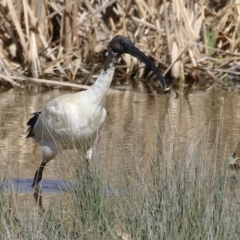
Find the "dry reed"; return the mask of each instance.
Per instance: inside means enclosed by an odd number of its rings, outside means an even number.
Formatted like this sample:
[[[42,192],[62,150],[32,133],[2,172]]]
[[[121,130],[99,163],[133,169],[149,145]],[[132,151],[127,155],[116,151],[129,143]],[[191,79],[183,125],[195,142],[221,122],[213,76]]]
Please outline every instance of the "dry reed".
[[[235,86],[234,77],[239,75],[239,63],[240,59],[239,46],[240,1],[229,1],[224,5],[214,7],[205,0],[192,1],[186,0],[138,0],[132,1],[126,0],[122,1],[78,0],[73,1],[37,0],[26,1],[10,0],[3,0],[0,4],[0,18],[1,22],[0,39],[0,66],[1,70],[0,85],[5,86],[15,86],[23,88],[33,82],[43,85],[48,85],[48,80],[56,79],[59,81],[52,81],[49,85],[57,85],[60,80],[68,83],[89,84],[93,83],[103,62],[99,60],[108,43],[114,35],[119,34],[127,36],[140,48],[155,61],[158,65],[167,75],[167,79],[175,85],[182,86],[191,83],[200,83],[196,86],[203,86],[207,87],[219,85],[226,87]],[[131,76],[138,71],[139,65],[138,61],[129,56],[125,55],[121,60],[117,75],[125,77],[117,77],[119,83],[125,83],[127,75]],[[145,78],[149,75],[147,69],[140,70],[139,76]],[[46,79],[38,82],[38,77]]]

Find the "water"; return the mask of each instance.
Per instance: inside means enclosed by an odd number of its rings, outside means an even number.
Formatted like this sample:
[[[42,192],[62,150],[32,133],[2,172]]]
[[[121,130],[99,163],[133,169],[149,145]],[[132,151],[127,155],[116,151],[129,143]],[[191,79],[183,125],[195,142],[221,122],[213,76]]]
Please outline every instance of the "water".
[[[203,136],[206,138],[204,155],[206,159],[207,167],[213,163],[208,162],[208,156],[215,154],[222,160],[223,156],[228,162],[228,157],[234,150],[240,156],[239,132],[240,128],[240,115],[238,111],[240,104],[240,97],[239,93],[222,91],[195,92],[186,97],[178,97],[173,93],[169,95],[150,95],[146,93],[128,91],[109,93],[106,100],[106,106],[108,117],[105,125],[101,132],[95,152],[102,178],[106,183],[106,192],[124,192],[126,172],[129,178],[134,184],[138,185],[147,180],[151,180],[151,175],[149,167],[149,160],[154,157],[160,144],[167,156],[171,155],[173,148],[182,157],[186,148],[193,148]],[[48,101],[55,97],[70,91],[49,90],[39,91],[35,93],[17,92],[11,90],[0,93],[0,168],[2,178],[6,179],[4,187],[6,192],[13,191],[24,199],[34,202],[31,185],[34,174],[41,162],[40,147],[31,139],[25,139],[25,133],[27,129],[26,123],[33,112],[40,111]],[[54,198],[59,194],[66,194],[66,183],[71,182],[71,175],[68,170],[68,164],[62,159],[72,159],[68,156],[74,155],[73,151],[65,151],[66,158],[58,156],[48,164],[44,172],[41,190],[46,204],[50,198]],[[214,153],[212,148],[217,144],[222,151]],[[159,135],[163,140],[159,143]],[[219,164],[223,163],[219,160]]]

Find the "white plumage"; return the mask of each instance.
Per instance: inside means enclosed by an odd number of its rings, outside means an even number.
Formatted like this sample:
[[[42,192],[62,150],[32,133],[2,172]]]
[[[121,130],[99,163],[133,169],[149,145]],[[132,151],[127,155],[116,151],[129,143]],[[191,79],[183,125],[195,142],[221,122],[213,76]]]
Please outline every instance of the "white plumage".
[[[48,102],[42,112],[36,112],[32,118],[27,123],[29,126],[27,138],[31,137],[42,146],[43,154],[42,164],[36,172],[34,178],[33,187],[41,181],[43,170],[48,161],[49,161],[55,157],[60,149],[71,149],[73,148],[80,149],[85,153],[91,148],[106,119],[106,111],[104,107],[105,98],[113,77],[117,60],[122,53],[128,53],[138,58],[150,67],[158,77],[166,92],[168,89],[166,83],[160,72],[148,57],[146,57],[141,51],[134,47],[130,40],[122,36],[116,36],[110,43],[108,51],[108,56],[105,65],[94,85],[88,90],[72,94],[69,94],[57,97]]]

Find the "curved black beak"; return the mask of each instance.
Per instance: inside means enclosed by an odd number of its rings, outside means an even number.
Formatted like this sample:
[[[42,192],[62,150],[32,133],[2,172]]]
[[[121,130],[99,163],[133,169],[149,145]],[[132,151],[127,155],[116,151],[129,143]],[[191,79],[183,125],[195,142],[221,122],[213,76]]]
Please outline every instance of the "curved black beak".
[[[146,55],[133,45],[127,45],[126,43],[124,50],[125,50],[124,52],[129,54],[137,58],[141,61],[153,71],[158,78],[162,87],[163,87],[165,93],[167,93],[170,89],[170,87],[168,87],[165,79],[162,75],[160,71],[156,66],[151,60],[151,59],[146,56]]]

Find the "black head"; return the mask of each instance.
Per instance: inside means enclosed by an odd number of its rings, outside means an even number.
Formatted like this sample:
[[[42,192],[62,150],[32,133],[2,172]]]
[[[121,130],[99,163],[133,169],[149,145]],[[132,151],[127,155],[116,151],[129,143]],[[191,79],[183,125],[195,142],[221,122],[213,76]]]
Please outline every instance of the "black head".
[[[134,48],[135,48],[132,42],[126,37],[120,35],[116,35],[118,36],[115,36],[112,40],[109,45],[109,49],[113,51],[113,52],[118,54],[120,55],[124,53],[129,53],[129,49]]]
[[[149,58],[142,52],[137,48],[134,45],[128,38],[120,35],[116,35],[112,40],[109,45],[109,51],[113,53],[113,56],[114,54],[116,58],[120,57],[121,54],[126,53],[131,55],[137,58],[142,62],[144,63],[155,73],[159,80],[165,92],[168,92],[169,90],[169,86],[168,88],[165,80],[160,71],[156,66],[151,60],[150,58]]]

